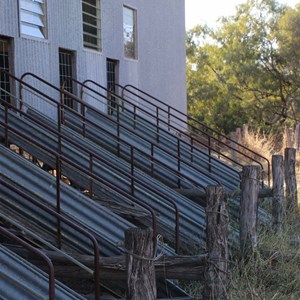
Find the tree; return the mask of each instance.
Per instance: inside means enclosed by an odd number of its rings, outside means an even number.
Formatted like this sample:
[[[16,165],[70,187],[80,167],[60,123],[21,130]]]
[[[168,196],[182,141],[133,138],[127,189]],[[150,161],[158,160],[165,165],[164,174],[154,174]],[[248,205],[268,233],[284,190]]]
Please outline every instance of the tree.
[[[235,16],[220,19],[217,29],[211,29],[206,26],[198,26],[187,33],[187,80],[189,113],[198,119],[202,119],[210,125],[227,133],[246,122],[254,127],[267,128],[278,126],[296,117],[295,100],[299,98],[299,88],[300,50],[300,36],[297,32],[300,24],[300,7],[295,10],[279,4],[273,0],[248,0],[248,2],[237,7]]]

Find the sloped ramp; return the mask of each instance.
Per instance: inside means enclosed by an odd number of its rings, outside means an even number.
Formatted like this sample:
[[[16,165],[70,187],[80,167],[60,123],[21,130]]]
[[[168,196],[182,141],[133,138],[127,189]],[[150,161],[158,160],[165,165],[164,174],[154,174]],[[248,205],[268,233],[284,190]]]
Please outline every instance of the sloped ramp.
[[[119,255],[124,253],[123,247],[124,233],[126,229],[131,228],[136,226],[121,218],[104,207],[95,203],[90,199],[69,186],[62,183],[61,190],[62,213],[67,216],[71,220],[81,225],[94,235],[99,242],[101,254],[106,256]],[[55,207],[55,178],[38,167],[1,145],[0,146],[0,174],[4,177],[8,178],[11,183],[17,184],[25,190],[30,190],[31,195],[44,199],[45,204]],[[38,224],[42,224],[43,231],[48,228],[45,228],[46,223],[49,230],[53,232],[56,220],[47,218],[38,211],[33,210],[33,207],[27,204],[21,198],[13,196],[10,191],[0,186],[1,190],[0,197],[10,198],[6,202],[9,207],[16,211],[24,211],[24,218],[28,217],[27,213],[31,215],[31,219]],[[186,293],[179,288],[170,280],[165,283],[159,282],[159,293],[166,296],[170,295],[177,296],[186,296]],[[159,250],[163,247],[165,255],[175,255],[174,250],[168,246],[159,243]],[[78,249],[89,251],[85,245],[86,239],[75,243]],[[66,234],[71,237],[74,233],[70,232]]]
[[[135,227],[134,225],[110,211],[110,210],[94,202],[86,196],[65,184],[61,183],[60,191],[61,209],[64,214],[76,223],[81,225],[97,236],[101,245],[106,245],[106,247],[102,247],[103,255],[112,255],[116,253],[120,253],[115,245],[119,245],[124,239],[124,234],[125,230],[131,227]],[[54,208],[56,207],[56,189],[55,178],[32,163],[28,161],[1,145],[0,146],[0,174],[8,178],[33,194],[44,200],[46,204]],[[8,190],[1,187],[1,193],[7,197]],[[22,204],[22,199],[18,198],[19,204]]]
[[[27,300],[33,300],[48,299],[49,294],[48,289],[49,291],[48,275],[4,246],[0,244],[0,298],[4,300],[14,300],[18,299]],[[86,299],[58,281],[55,281],[55,299],[60,300],[83,300]]]
[[[175,216],[174,207],[165,199],[172,199],[178,206],[180,214],[180,236],[183,242],[187,245],[195,244],[199,246],[205,244],[205,214],[203,208],[171,189],[143,173],[136,170],[136,174],[140,180],[152,186],[152,191],[148,190],[142,184],[136,190],[134,195],[153,208],[157,213],[160,228],[167,237],[174,239]],[[67,128],[62,128],[63,133],[76,142],[86,148],[90,148],[95,153],[102,157],[126,171],[125,173],[121,174],[107,165],[105,167],[105,160],[95,164],[92,171],[100,177],[105,176],[105,180],[109,180],[111,184],[130,193],[131,181],[126,174],[130,174],[130,168],[127,163],[89,141],[83,138]],[[47,148],[57,148],[57,135],[45,130],[22,117],[10,112],[9,117],[9,125],[17,129],[20,128],[28,135],[41,143]],[[26,139],[22,138],[10,132],[10,141],[15,143],[28,152],[50,165],[55,166],[55,158],[37,147]],[[69,143],[63,142],[62,150],[65,156],[75,162],[80,166],[88,168],[89,164],[89,157],[83,152],[75,148]],[[88,186],[88,176],[76,171],[77,170],[66,164],[63,166],[65,175],[79,185]],[[104,186],[94,181],[94,192],[100,195],[104,193]],[[110,197],[121,197],[115,191],[110,190]],[[44,122],[51,122],[44,116]],[[147,226],[151,225],[144,217]],[[123,197],[125,202],[129,200]]]

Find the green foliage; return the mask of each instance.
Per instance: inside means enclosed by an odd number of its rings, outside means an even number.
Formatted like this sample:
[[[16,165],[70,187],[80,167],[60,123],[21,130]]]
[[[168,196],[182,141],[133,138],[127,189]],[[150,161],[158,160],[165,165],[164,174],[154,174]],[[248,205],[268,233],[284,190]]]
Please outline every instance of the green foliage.
[[[248,0],[248,2],[237,7],[236,14],[230,17],[221,19],[217,28],[213,29],[199,25],[187,33],[187,73],[188,107],[189,112],[195,119],[204,121],[215,128],[227,133],[247,122],[254,128],[263,128],[264,130],[281,125],[297,118],[296,111],[299,96],[300,44],[300,5],[296,10],[280,5],[275,0]]]

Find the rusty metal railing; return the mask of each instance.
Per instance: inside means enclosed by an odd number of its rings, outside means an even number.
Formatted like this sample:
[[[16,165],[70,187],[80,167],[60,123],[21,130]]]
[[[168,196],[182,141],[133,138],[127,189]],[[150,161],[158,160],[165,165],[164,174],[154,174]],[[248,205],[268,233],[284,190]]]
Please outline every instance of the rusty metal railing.
[[[93,181],[98,182],[104,184],[108,187],[126,197],[133,202],[148,210],[152,218],[152,227],[155,238],[157,233],[156,216],[154,210],[150,207],[137,199],[126,192],[116,187],[82,167],[79,166],[75,163],[60,153],[62,138],[64,138],[69,142],[74,144],[74,141],[68,138],[69,137],[64,137],[61,131],[61,123],[63,122],[58,122],[58,130],[56,131],[58,138],[58,151],[44,147],[42,144],[37,141],[33,140],[30,136],[26,135],[19,130],[14,129],[8,125],[8,108],[21,114],[26,114],[24,111],[22,111],[24,104],[21,98],[20,107],[21,109],[16,108],[10,104],[4,101],[1,101],[5,108],[4,122],[0,122],[1,125],[4,126],[5,135],[4,142],[7,147],[9,143],[8,134],[9,130],[14,132],[22,137],[27,139],[27,141],[36,145],[50,154],[56,157],[56,166],[58,170],[61,170],[61,163],[65,162],[81,172],[92,178]],[[23,86],[23,85],[37,93],[41,96],[56,104],[57,106],[57,114],[58,120],[61,120],[62,113],[63,109],[71,109],[67,106],[56,101],[44,93],[24,82],[11,74],[9,74],[10,77],[18,82]],[[166,200],[172,204],[175,204],[175,208],[176,229],[176,244],[179,245],[179,212],[176,204],[169,200]],[[60,211],[59,186],[60,183],[59,176],[57,176],[57,206],[56,208],[58,212]],[[34,121],[48,130],[54,130],[30,116],[26,115],[26,117]],[[102,157],[97,157],[100,161],[105,161]],[[92,156],[96,157],[94,154],[88,153]],[[75,95],[69,94],[73,97]],[[112,168],[114,165],[111,165]],[[85,149],[87,153],[88,151]]]
[[[112,119],[106,115],[101,115],[101,117],[108,119],[116,124],[117,124],[117,138],[110,132],[99,126],[99,125],[85,117],[85,112],[86,108],[87,108],[96,113],[100,113],[98,109],[86,103],[81,99],[65,90],[60,89],[48,82],[42,78],[32,73],[24,73],[21,77],[20,93],[21,103],[23,103],[22,96],[22,84],[25,84],[24,79],[29,76],[32,77],[48,86],[57,91],[60,92],[61,106],[64,108],[58,117],[59,117],[62,123],[65,123],[64,114],[64,110],[68,110],[77,116],[82,118],[82,123],[83,137],[86,133],[86,124],[88,123],[109,135],[118,141],[118,153],[119,155],[120,141],[130,147],[134,148],[134,152],[138,151],[147,157],[147,154],[138,148],[133,146],[120,137],[120,129],[123,128],[130,131],[132,130],[130,128],[122,124],[118,121]],[[175,158],[178,162],[177,169],[177,173],[180,174],[180,177],[188,177],[180,172],[180,165],[184,163],[218,184],[220,184],[220,182],[210,174],[204,171],[190,163],[181,157],[176,155],[157,144],[151,143],[153,142],[148,139],[139,135],[138,136],[143,139],[151,145],[151,153],[155,147],[156,148],[164,152],[171,157]],[[81,114],[76,113],[76,111],[63,104],[63,98],[62,94],[64,94],[76,101],[80,106]],[[87,88],[98,95],[104,98],[107,97],[90,88],[86,85],[74,79],[71,80],[84,87]],[[152,155],[151,160],[156,161],[156,163],[164,164],[156,159]],[[239,178],[241,174],[236,170],[232,168],[232,171],[236,173]],[[207,188],[198,182],[197,185],[201,187],[205,190]],[[56,101],[47,96],[46,98],[51,101]],[[133,162],[135,160],[131,158],[130,162]],[[163,166],[172,169],[165,164]],[[46,96],[42,93],[39,93],[43,96]],[[82,96],[82,88],[80,93]],[[176,173],[176,170],[172,170],[172,171]],[[188,180],[192,180],[190,177]],[[223,164],[222,162],[219,163]]]
[[[124,101],[124,91],[126,91],[133,95],[143,102],[147,103],[147,104],[152,106],[156,112],[156,117],[160,115],[159,111],[167,115],[168,122],[166,124],[172,128],[176,129],[177,128],[170,123],[172,118],[179,121],[184,123],[193,130],[197,132],[197,131],[206,136],[208,140],[213,140],[219,145],[226,147],[232,151],[260,165],[263,171],[263,165],[255,157],[259,158],[267,163],[267,177],[268,185],[270,185],[270,175],[271,171],[270,162],[267,158],[247,147],[242,144],[237,142],[223,134],[201,122],[197,120],[175,108],[169,105],[157,98],[134,86],[129,84],[123,87],[122,85],[115,84],[122,89],[122,98]],[[198,137],[193,137],[189,135],[192,139],[197,142],[201,142]],[[144,97],[148,97],[159,104],[155,104]],[[236,146],[232,146],[225,142],[221,140],[221,138],[232,144]],[[204,128],[204,130],[198,127],[193,125],[192,122]],[[187,133],[182,131],[178,131],[183,135],[187,135]],[[245,152],[253,154],[253,157],[245,153]],[[238,147],[242,149],[241,151],[234,147]],[[131,89],[137,92],[129,91]],[[138,93],[139,93],[145,96],[140,96]],[[184,119],[188,119],[185,123]],[[164,122],[164,119],[159,121]],[[212,135],[215,134],[218,138]],[[213,134],[209,134],[208,131],[212,133]],[[161,106],[166,107],[162,108]],[[182,118],[178,117],[181,116]]]
[[[98,300],[100,299],[100,290],[99,286],[100,280],[99,259],[100,261],[99,254],[100,256],[98,242],[94,236],[86,230],[79,226],[75,223],[70,220],[66,217],[55,211],[48,206],[37,200],[31,196],[24,192],[24,188],[17,188],[16,185],[13,185],[7,182],[2,178],[0,178],[0,184],[8,188],[12,191],[44,211],[50,215],[54,216],[57,219],[66,224],[78,232],[84,235],[89,239],[90,239],[93,245],[94,255],[94,270],[95,292],[95,299]],[[58,243],[60,249],[61,247],[61,228],[59,225],[57,228],[57,233],[59,237]]]
[[[150,207],[132,196],[127,194],[126,192],[107,182],[98,176],[89,171],[84,168],[79,166],[73,161],[61,154],[53,150],[46,147],[39,142],[31,138],[28,134],[24,134],[21,130],[18,130],[8,125],[7,123],[0,121],[0,125],[4,127],[5,131],[5,144],[8,145],[9,143],[8,131],[14,132],[16,134],[24,138],[29,142],[47,152],[52,155],[56,158],[56,167],[61,170],[61,164],[64,162],[71,166],[75,169],[83,173],[95,181],[105,185],[126,197],[133,202],[141,206],[150,212],[152,219],[152,229],[156,236],[157,232],[156,217],[154,210]],[[56,200],[57,203],[56,208],[57,212],[60,213],[60,193],[57,193]],[[14,108],[7,102],[3,102],[4,107],[10,107],[21,114],[26,114],[18,109]],[[57,191],[60,191],[60,177],[56,176]],[[58,142],[62,143],[61,142],[62,134],[59,134],[60,138]],[[26,116],[30,119],[35,120],[30,116]],[[6,114],[8,113],[8,109],[5,109]],[[5,120],[9,120],[6,117]],[[69,138],[68,141],[72,141]]]
[[[5,236],[10,239],[19,244],[26,249],[31,252],[36,256],[41,258],[46,264],[48,269],[48,273],[49,279],[48,278],[49,284],[49,288],[48,286],[49,292],[49,300],[55,300],[55,284],[54,267],[52,262],[44,253],[30,245],[30,244],[24,241],[15,235],[5,228],[1,226],[0,227],[0,234]]]
[[[189,176],[180,172],[181,166],[183,163],[218,184],[220,184],[219,180],[218,180],[208,172],[205,172],[196,166],[190,163],[185,159],[180,156],[180,152],[178,150],[178,155],[176,155],[170,151],[153,142],[145,136],[141,136],[138,132],[133,132],[131,128],[121,123],[118,119],[116,120],[112,119],[109,115],[101,114],[101,118],[108,120],[113,123],[117,125],[117,135],[118,140],[127,146],[131,147],[135,152],[139,152],[153,161],[155,161],[163,166],[168,169],[171,170],[170,166],[168,166],[161,161],[157,159],[155,159],[153,154],[151,155],[148,154],[134,146],[133,146],[120,137],[121,133],[121,129],[127,130],[151,145],[150,153],[154,153],[154,148],[155,148],[163,152],[177,161],[177,170],[172,169],[172,171],[182,178],[185,178],[197,186],[199,186],[205,190],[207,190],[205,186],[194,180]],[[83,137],[85,134],[86,124],[89,124],[114,138],[115,138],[113,134],[107,130],[104,129],[94,122],[86,118],[85,115],[82,115],[83,121]],[[83,89],[85,88],[94,93],[98,96],[106,99],[106,96],[103,95],[85,84],[78,81],[74,79],[71,80],[81,86],[81,90],[80,95],[82,97],[83,93]],[[90,106],[86,106],[90,109],[96,113],[100,114],[99,110],[98,110]],[[239,172],[233,169],[232,170],[239,176]],[[131,157],[130,163],[134,162],[134,159]],[[120,151],[118,147],[117,154],[120,155]],[[178,181],[178,188],[180,188],[180,181]],[[179,140],[178,145],[183,142]],[[153,174],[153,170],[151,168],[151,175]],[[84,103],[82,99],[81,99],[81,103]],[[85,111],[84,107],[82,111]],[[119,111],[117,108],[117,114]],[[90,80],[87,81],[90,82]]]
[[[196,148],[194,146],[195,142],[204,147],[209,149],[208,172],[210,172],[213,161],[217,162],[225,168],[235,173],[238,178],[240,178],[240,172],[234,168],[213,156],[212,157],[212,152],[216,153],[219,157],[221,156],[225,158],[236,165],[242,167],[243,165],[230,157],[225,156],[224,154],[210,146],[204,143],[197,139],[187,135],[186,132],[181,131],[175,127],[172,127],[177,131],[184,136],[188,136],[191,140],[193,144],[189,144],[185,141],[177,137],[177,144],[177,149],[180,149],[179,145],[182,144],[191,147],[191,162],[198,156],[192,151]],[[117,125],[117,135],[120,136],[120,129],[123,128],[129,131],[133,130],[129,127],[120,123],[120,111],[124,110],[124,102],[131,105],[133,108],[133,110],[135,117],[138,109],[141,112],[156,118],[157,122],[164,123],[164,121],[159,119],[159,115],[153,115],[145,109],[134,104],[130,102],[123,97],[114,94],[115,98],[119,99],[119,104],[117,100],[115,103],[116,107],[117,119],[115,120],[109,116],[101,115],[101,117],[108,119],[113,122]],[[154,145],[163,151],[172,156],[177,158],[178,164],[178,168],[180,168],[180,164],[183,162],[191,167],[195,169],[199,172],[204,174],[203,170],[200,169],[196,166],[181,157],[179,151],[177,151],[177,155],[175,155],[170,151],[165,148],[159,146],[159,144],[154,144],[151,140],[144,136],[141,136],[138,132],[134,132],[135,135],[143,139],[147,142]],[[86,80],[82,83],[76,80],[71,79],[81,86],[81,90],[80,95],[83,95],[84,88],[88,90],[105,99],[108,99],[103,95],[87,85],[87,83],[91,83],[100,88],[106,91],[109,91],[96,82],[92,80]],[[157,123],[157,130],[164,132],[168,132],[163,128],[158,126],[159,124]],[[205,175],[213,179],[215,178],[208,173],[205,173]],[[157,142],[159,142],[159,132],[157,132]],[[172,126],[170,123],[170,127]],[[175,134],[174,137],[176,138]]]

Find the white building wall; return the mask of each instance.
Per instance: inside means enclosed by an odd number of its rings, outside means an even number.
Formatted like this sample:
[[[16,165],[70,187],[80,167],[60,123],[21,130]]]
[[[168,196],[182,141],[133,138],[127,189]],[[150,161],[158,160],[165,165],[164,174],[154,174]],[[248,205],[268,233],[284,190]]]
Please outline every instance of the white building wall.
[[[110,58],[119,61],[119,83],[123,85],[128,84],[134,85],[186,113],[185,53],[184,0],[101,0],[102,51],[97,51],[84,48],[82,40],[82,21],[81,0],[47,0],[47,25],[48,37],[44,40],[31,37],[20,36],[19,23],[18,0],[0,0],[0,35],[12,38],[13,58],[13,71],[16,76],[20,76],[25,72],[32,72],[59,86],[59,59],[58,52],[59,48],[73,51],[76,55],[76,74],[78,80],[93,79],[106,87],[106,59]],[[136,60],[125,58],[123,46],[123,4],[137,10],[137,22],[138,56]],[[40,104],[34,103],[39,109],[49,112],[48,108],[43,108]],[[57,97],[57,92],[51,91],[52,95]],[[27,82],[31,82],[28,77]]]

